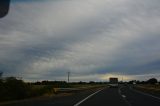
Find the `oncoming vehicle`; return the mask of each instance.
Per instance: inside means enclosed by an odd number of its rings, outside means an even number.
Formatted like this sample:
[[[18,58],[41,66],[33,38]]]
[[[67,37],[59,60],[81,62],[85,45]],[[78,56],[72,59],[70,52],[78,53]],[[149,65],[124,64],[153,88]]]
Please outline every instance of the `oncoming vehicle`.
[[[118,87],[118,78],[112,78],[114,77],[110,78],[109,79],[109,86],[112,87]]]

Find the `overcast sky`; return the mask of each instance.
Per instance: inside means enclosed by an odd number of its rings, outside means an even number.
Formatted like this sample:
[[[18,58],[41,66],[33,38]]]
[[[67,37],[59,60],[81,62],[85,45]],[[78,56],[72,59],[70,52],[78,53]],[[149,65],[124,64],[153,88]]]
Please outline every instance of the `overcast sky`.
[[[67,80],[67,71],[71,72],[71,81],[106,81],[110,76],[119,77],[120,79],[129,80],[133,79],[144,80],[153,77],[160,79],[160,4],[160,0],[31,0],[12,0],[9,14],[4,18],[0,20],[0,71],[4,71],[4,76],[14,76],[23,77],[23,79],[27,81],[48,80]]]

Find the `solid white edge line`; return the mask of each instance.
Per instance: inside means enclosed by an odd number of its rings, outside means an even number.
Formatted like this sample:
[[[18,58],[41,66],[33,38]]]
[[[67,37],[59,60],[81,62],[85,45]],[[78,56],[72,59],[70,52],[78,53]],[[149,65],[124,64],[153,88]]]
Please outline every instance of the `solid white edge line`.
[[[130,87],[131,90],[144,95],[154,98],[160,100],[160,98],[156,96],[150,95],[152,94],[145,93],[141,91],[136,90]]]
[[[103,90],[102,88],[101,90],[99,90],[93,93],[85,98],[74,105],[74,106],[78,106],[85,101],[94,95]],[[104,89],[105,89],[105,88],[104,87]]]

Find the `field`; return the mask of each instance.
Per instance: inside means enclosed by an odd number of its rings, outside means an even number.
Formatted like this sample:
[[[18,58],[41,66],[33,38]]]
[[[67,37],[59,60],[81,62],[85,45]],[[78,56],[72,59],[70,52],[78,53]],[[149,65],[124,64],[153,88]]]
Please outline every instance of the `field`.
[[[138,84],[140,85],[136,85],[135,88],[138,90],[151,94],[155,95],[160,96],[160,85],[159,84],[155,85],[157,84]]]

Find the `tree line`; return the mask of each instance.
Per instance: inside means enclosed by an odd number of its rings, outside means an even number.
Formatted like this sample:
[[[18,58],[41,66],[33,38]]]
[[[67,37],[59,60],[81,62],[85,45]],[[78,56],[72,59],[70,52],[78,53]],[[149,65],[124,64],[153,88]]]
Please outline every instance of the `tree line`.
[[[130,84],[136,83],[137,84],[160,84],[160,82],[157,82],[159,81],[155,78],[149,78],[151,79],[144,81],[134,80],[127,82]]]

